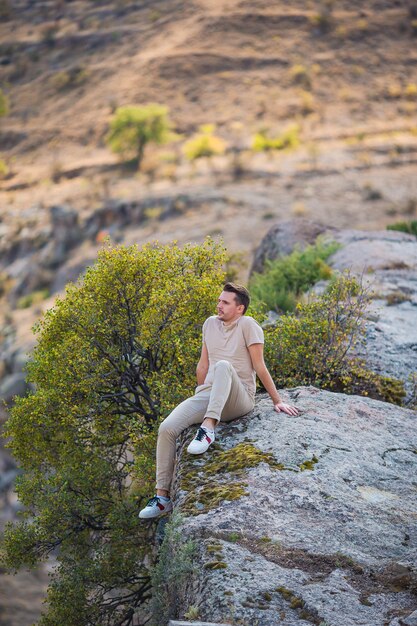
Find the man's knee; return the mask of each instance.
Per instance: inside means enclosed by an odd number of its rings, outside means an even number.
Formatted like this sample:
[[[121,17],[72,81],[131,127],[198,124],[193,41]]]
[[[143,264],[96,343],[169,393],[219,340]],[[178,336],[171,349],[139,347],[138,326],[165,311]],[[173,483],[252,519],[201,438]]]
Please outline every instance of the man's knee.
[[[231,372],[232,368],[232,367],[231,363],[225,360],[220,360],[215,364],[214,369],[216,371],[221,370],[219,371],[226,371]]]
[[[177,436],[173,429],[168,420],[168,418],[165,419],[165,420],[160,423],[158,430],[158,436],[162,435],[163,436],[173,437]]]

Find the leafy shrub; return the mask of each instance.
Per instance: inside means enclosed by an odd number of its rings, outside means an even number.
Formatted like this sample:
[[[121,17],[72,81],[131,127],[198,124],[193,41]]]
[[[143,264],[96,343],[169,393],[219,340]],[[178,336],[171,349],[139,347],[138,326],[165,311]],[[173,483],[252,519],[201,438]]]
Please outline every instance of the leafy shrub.
[[[9,102],[8,98],[4,93],[2,89],[0,89],[0,117],[2,117],[8,115],[10,107],[9,106]]]
[[[301,294],[305,292],[320,279],[328,279],[332,274],[331,268],[325,263],[326,259],[340,247],[338,243],[323,243],[319,238],[314,245],[307,246],[304,250],[294,250],[290,255],[265,262],[265,271],[261,274],[256,273],[251,277],[250,284],[251,294],[255,300],[262,302],[271,310],[279,312],[294,311]]]
[[[19,309],[29,308],[34,304],[41,302],[50,296],[50,293],[48,289],[41,290],[35,291],[30,294],[20,297],[15,306]]]
[[[88,70],[82,67],[76,66],[69,70],[57,72],[49,79],[49,82],[52,87],[58,91],[64,91],[62,90],[73,88],[85,83],[89,75]]]
[[[297,123],[289,126],[282,134],[274,138],[267,137],[266,130],[262,130],[254,136],[252,143],[252,149],[257,152],[264,151],[274,150],[293,149],[299,146],[300,142],[299,135],[299,127]]]
[[[412,220],[410,221],[398,222],[387,226],[387,230],[391,230],[403,232],[411,234],[417,236],[417,220]]]
[[[199,127],[200,133],[188,140],[183,147],[183,151],[186,157],[191,161],[195,160],[202,157],[208,157],[225,154],[226,144],[221,138],[216,136],[213,134],[215,129],[214,125],[203,125]]]
[[[285,315],[280,317],[276,326],[265,329],[265,361],[277,386],[281,388],[303,385],[312,385],[331,390],[364,395],[400,404],[405,394],[402,382],[378,375],[367,369],[364,363],[352,355],[364,332],[364,315],[369,299],[368,294],[356,280],[348,275],[339,275],[330,285],[326,293],[310,302],[297,304],[296,315]]]
[[[53,551],[59,550],[58,561],[48,592],[48,610],[39,623],[43,626],[70,626],[74,624],[129,625],[137,608],[150,599],[150,575],[145,563],[152,543],[148,527],[137,518],[137,511],[154,487],[154,456],[157,426],[162,418],[195,387],[195,367],[201,348],[201,323],[212,313],[223,278],[224,249],[207,239],[204,244],[184,247],[157,245],[101,248],[96,264],[88,269],[82,281],[67,286],[66,293],[36,326],[38,342],[28,367],[29,380],[35,384],[36,392],[17,399],[7,423],[6,436],[11,438],[10,445],[23,470],[16,488],[25,509],[22,520],[14,526],[9,524],[5,532],[3,566],[14,569],[34,565]]]
[[[9,172],[9,168],[6,162],[2,159],[0,159],[0,180],[5,178],[8,176]]]
[[[118,108],[110,124],[110,130],[106,137],[106,142],[113,152],[122,155],[123,158],[131,158],[136,160],[139,169],[143,158],[144,150],[147,144],[153,142],[161,145],[166,143],[173,138],[173,133],[170,132],[171,124],[168,118],[168,108],[159,104],[152,103],[142,106],[126,106]]]

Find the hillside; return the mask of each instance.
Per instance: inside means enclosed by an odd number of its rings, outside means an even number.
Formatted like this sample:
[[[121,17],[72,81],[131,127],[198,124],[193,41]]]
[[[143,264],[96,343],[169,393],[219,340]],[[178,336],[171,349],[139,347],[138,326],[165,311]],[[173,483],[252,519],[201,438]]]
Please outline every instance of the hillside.
[[[155,101],[168,105],[177,131],[187,138],[203,123],[213,123],[231,148],[247,149],[255,132],[264,127],[274,136],[293,121],[300,125],[300,148],[273,158],[244,153],[245,179],[256,194],[269,196],[274,215],[296,211],[348,226],[342,216],[358,227],[382,227],[395,216],[409,216],[416,211],[416,178],[411,174],[416,162],[417,55],[412,22],[406,3],[377,1],[336,3],[327,29],[325,2],[266,3],[260,0],[217,2],[213,0],[194,2],[61,1],[37,2],[4,0],[10,7],[10,19],[0,24],[0,83],[9,97],[11,113],[1,124],[0,147],[11,173],[3,183],[0,197],[4,222],[24,217],[29,206],[36,206],[38,220],[48,205],[66,202],[86,213],[109,196],[129,198],[152,194],[156,189],[200,188],[204,185],[219,187],[231,182],[229,156],[215,162],[216,177],[205,163],[193,168],[186,164],[177,144],[162,150],[166,159],[159,165],[151,152],[143,168],[151,175],[139,178],[122,170],[103,142],[110,118],[117,106]],[[256,224],[262,229],[261,203],[251,198],[252,210],[260,209]],[[201,224],[201,236],[207,232],[208,224]],[[363,215],[363,199],[369,202]]]

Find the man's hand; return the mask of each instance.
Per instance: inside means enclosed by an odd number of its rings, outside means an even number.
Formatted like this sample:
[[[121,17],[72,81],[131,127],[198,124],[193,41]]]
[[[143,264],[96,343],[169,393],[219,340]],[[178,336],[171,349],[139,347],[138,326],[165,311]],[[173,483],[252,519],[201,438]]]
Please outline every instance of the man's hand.
[[[297,408],[291,405],[280,402],[281,403],[276,403],[274,406],[275,411],[287,413],[287,414],[295,416],[299,413]]]

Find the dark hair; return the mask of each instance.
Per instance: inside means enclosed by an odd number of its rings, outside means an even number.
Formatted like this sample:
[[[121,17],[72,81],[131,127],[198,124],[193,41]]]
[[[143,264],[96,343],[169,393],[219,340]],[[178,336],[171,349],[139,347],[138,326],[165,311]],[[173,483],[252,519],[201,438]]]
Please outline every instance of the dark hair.
[[[248,290],[244,286],[231,282],[229,282],[224,285],[223,290],[227,292],[231,292],[235,294],[235,299],[238,305],[244,305],[244,315],[248,308],[250,301],[250,295]]]

